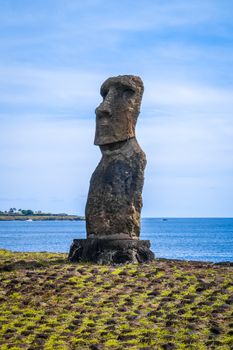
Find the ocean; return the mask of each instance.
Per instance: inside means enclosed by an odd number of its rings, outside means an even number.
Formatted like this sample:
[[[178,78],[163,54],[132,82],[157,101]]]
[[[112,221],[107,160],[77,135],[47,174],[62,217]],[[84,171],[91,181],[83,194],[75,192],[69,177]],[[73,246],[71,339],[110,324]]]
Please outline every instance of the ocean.
[[[156,257],[174,259],[196,260],[203,261],[219,262],[226,261],[233,261],[233,218],[169,218],[165,219],[159,218],[143,218],[141,228],[141,239],[149,239],[151,243],[151,248]],[[42,251],[55,252],[68,252],[73,239],[76,238],[85,238],[85,221],[35,221],[31,222],[23,221],[0,221],[0,248],[16,251],[25,251],[38,252]]]

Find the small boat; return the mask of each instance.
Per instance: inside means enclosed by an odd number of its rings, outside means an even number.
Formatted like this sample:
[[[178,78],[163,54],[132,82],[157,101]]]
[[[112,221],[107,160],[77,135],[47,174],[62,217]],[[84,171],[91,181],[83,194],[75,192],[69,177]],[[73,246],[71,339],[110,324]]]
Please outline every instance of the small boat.
[[[168,221],[169,220],[165,218],[161,219],[164,221]]]
[[[28,222],[32,222],[34,220],[30,219],[25,220]]]

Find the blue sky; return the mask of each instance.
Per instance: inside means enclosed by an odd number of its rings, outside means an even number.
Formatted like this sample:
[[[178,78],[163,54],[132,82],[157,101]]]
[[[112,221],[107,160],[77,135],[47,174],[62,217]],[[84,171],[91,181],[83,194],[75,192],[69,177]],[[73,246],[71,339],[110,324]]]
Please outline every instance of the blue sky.
[[[0,3],[0,162],[0,211],[13,207],[47,211],[83,214],[91,175],[100,159],[99,148],[93,145],[95,126],[95,109],[101,101],[99,90],[101,83],[110,76],[122,74],[133,74],[141,76],[146,86],[137,129],[138,140],[146,154],[148,162],[145,175],[143,216],[206,217],[233,217],[233,24],[232,20],[233,2],[229,0],[193,1],[132,0],[114,1],[91,0],[81,1],[71,0],[1,1]]]

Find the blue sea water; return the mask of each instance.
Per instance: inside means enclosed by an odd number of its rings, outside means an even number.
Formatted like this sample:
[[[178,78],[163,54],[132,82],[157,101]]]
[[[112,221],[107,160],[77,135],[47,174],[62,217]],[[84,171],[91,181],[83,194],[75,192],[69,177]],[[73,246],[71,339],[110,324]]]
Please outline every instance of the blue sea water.
[[[193,219],[183,218],[170,218],[166,219],[154,218],[142,218],[141,239],[149,239],[151,243],[151,248],[157,257],[173,259],[179,259],[209,261],[215,262],[228,261],[233,261],[233,218],[197,218]],[[15,251],[31,251],[68,252],[71,243],[74,238],[85,238],[85,221],[35,221],[31,222],[23,221],[2,221],[0,224],[0,248],[9,249]]]

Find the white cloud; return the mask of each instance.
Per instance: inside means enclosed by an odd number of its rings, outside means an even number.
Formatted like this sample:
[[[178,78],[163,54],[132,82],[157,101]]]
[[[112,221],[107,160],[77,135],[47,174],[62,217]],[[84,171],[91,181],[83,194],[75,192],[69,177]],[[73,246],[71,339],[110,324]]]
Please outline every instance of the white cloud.
[[[20,67],[5,67],[0,68],[2,87],[0,91],[0,102],[6,104],[6,103],[14,105],[36,105],[42,107],[46,106],[55,108],[59,106],[71,107],[76,106],[80,108],[88,105],[89,101],[97,99],[101,75],[96,73],[91,73],[77,70],[51,69],[30,68]]]
[[[157,104],[175,106],[179,105],[182,106],[205,106],[211,110],[217,106],[221,107],[225,109],[230,107],[233,111],[233,89],[229,89],[211,86],[206,86],[195,84],[188,83],[180,81],[168,81],[158,80],[156,81],[148,81],[145,83],[146,87],[145,96],[144,95],[145,103],[152,105]]]
[[[58,70],[38,69],[19,67],[1,67],[1,73],[2,87],[0,90],[0,102],[4,105],[8,105],[11,111],[15,108],[19,117],[24,114],[16,109],[22,106],[31,107],[31,114],[39,116],[40,110],[44,110],[42,116],[48,108],[51,116],[59,114],[59,109],[65,114],[64,117],[68,116],[71,109],[73,117],[79,111],[92,117],[96,106],[100,103],[101,98],[99,94],[99,89],[101,84],[107,76],[102,73],[68,70]],[[164,108],[168,111],[168,115],[180,113],[196,113],[196,117],[205,115],[208,118],[215,115],[220,115],[231,114],[233,111],[233,89],[224,87],[219,87],[211,86],[190,82],[183,81],[182,78],[176,80],[165,80],[162,73],[153,79],[145,79],[145,91],[143,101],[143,106],[147,116],[151,115],[155,109]],[[61,108],[67,108],[64,113]]]
[[[151,118],[145,119],[141,118],[140,122],[140,126],[137,131],[139,142],[142,148],[145,152],[148,160],[145,177],[144,196],[144,206],[143,213],[147,216],[232,216],[232,204],[231,197],[233,180],[232,176],[233,172],[233,163],[232,159],[233,147],[232,141],[233,137],[233,121],[219,118],[203,119],[193,117],[187,118],[176,116],[176,118]]]
[[[142,2],[125,1],[123,8],[120,2],[87,1],[83,2],[72,1],[47,2],[47,5],[32,1],[27,8],[21,5],[14,11],[1,11],[1,25],[7,34],[1,41],[2,52],[0,67],[1,84],[0,89],[1,116],[0,159],[1,170],[0,175],[2,198],[27,198],[29,204],[32,199],[44,205],[37,209],[46,210],[47,203],[63,203],[65,211],[76,207],[83,211],[90,176],[100,157],[99,149],[93,146],[94,128],[94,110],[101,100],[99,89],[102,82],[110,75],[130,73],[141,75],[145,84],[142,110],[137,129],[138,139],[148,158],[144,195],[145,215],[185,215],[189,213],[208,215],[208,204],[212,209],[213,216],[232,210],[229,197],[232,187],[232,150],[233,128],[232,124],[233,104],[231,31],[230,2],[222,1],[174,1],[170,2],[146,0]],[[77,204],[78,197],[81,204]]]
[[[7,198],[14,198],[17,202],[16,206],[25,206],[25,199],[36,209],[40,209],[43,202],[43,207],[48,208],[48,206],[60,208],[59,210],[70,211],[84,213],[84,208],[86,200],[89,183],[89,179],[101,155],[98,147],[93,146],[94,132],[94,119],[92,123],[86,120],[51,121],[47,120],[40,121],[36,120],[26,120],[8,124],[4,123],[1,133],[0,144],[0,168],[1,196]],[[54,198],[58,203],[54,204]],[[24,202],[20,199],[24,198]]]

